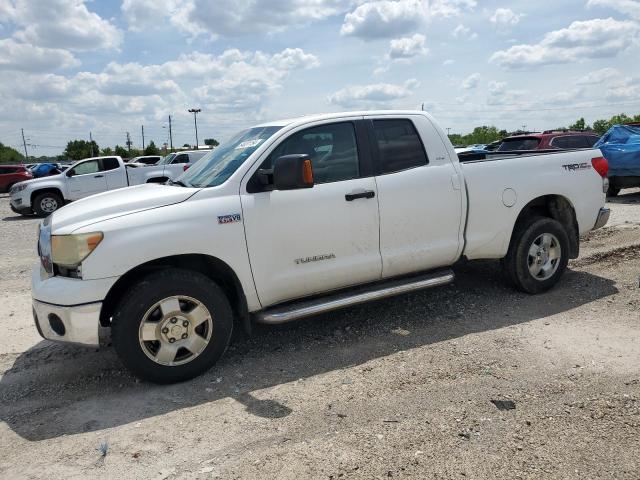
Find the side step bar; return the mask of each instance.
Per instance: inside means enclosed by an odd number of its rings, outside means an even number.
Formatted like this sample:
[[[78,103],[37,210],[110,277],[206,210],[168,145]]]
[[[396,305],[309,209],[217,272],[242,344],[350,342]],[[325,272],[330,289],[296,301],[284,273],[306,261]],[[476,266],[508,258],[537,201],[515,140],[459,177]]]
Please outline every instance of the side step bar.
[[[450,270],[449,270],[381,282],[349,290],[344,292],[312,299],[304,299],[297,302],[271,308],[258,313],[255,320],[259,323],[270,324],[280,324],[358,304],[406,293],[448,284],[454,281],[454,273]]]

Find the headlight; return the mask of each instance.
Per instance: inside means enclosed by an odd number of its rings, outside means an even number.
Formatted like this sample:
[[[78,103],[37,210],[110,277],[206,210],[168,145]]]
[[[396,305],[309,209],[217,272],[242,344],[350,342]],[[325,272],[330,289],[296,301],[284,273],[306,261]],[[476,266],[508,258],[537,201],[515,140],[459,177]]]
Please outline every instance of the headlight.
[[[14,185],[11,189],[10,193],[16,193],[22,191],[26,189],[28,185],[24,184],[25,185]]]
[[[54,264],[68,268],[72,268],[78,266],[99,244],[103,238],[103,232],[96,232],[92,233],[68,235],[53,235],[51,238],[52,259]]]

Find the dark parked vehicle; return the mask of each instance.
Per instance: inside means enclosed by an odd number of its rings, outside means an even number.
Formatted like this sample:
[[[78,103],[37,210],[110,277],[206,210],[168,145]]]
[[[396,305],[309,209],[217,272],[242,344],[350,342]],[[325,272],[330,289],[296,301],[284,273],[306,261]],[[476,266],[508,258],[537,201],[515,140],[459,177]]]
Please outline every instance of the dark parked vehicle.
[[[503,139],[496,151],[518,151],[525,150],[529,151],[536,150],[543,150],[592,148],[600,138],[597,134],[590,132],[560,131],[546,131],[542,133],[535,133],[516,135]]]
[[[161,159],[163,157],[159,156],[138,156],[140,157],[136,157],[129,160],[128,163],[138,163],[148,165],[154,165],[158,163]]]
[[[0,165],[0,191],[4,192],[8,192],[13,184],[23,181],[32,179],[34,177],[24,165]]]

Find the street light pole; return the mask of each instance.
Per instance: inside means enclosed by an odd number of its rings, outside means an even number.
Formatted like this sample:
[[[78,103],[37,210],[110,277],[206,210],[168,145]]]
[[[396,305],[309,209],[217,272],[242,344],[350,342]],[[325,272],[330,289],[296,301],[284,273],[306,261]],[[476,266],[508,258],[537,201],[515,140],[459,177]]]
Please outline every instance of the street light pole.
[[[189,113],[193,113],[194,115],[194,121],[196,140],[196,150],[198,150],[199,141],[198,140],[197,120],[197,114],[201,112],[201,109],[197,108],[193,108],[188,110]]]

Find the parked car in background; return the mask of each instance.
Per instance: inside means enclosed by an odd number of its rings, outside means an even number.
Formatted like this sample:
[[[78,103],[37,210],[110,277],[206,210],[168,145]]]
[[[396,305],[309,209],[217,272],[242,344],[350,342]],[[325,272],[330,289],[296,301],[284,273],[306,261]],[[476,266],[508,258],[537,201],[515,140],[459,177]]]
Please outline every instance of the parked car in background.
[[[626,125],[615,125],[603,135],[600,141],[596,144],[596,148],[600,148],[604,157],[608,160],[610,167],[608,176],[609,180],[608,196],[613,197],[617,196],[621,189],[628,188],[640,187],[640,123],[636,126],[632,124]]]
[[[135,163],[147,165],[154,165],[158,163],[163,157],[161,156],[138,156],[140,157],[135,157],[127,161],[127,163]]]
[[[147,183],[162,183],[175,178],[184,172],[184,165],[180,164],[164,166],[151,166],[143,167],[138,164],[127,164],[117,155],[107,157],[94,157],[82,160],[76,163],[63,173],[22,182],[15,183],[10,191],[10,203],[12,211],[25,215],[35,214],[44,217],[59,209],[66,203],[99,193],[129,186]]]
[[[251,321],[278,324],[401,293],[448,284],[455,278],[450,268],[460,259],[501,259],[507,279],[519,290],[533,294],[551,289],[562,277],[569,259],[578,257],[580,236],[605,224],[610,213],[605,204],[607,162],[598,150],[559,151],[530,155],[505,154],[461,164],[443,129],[425,112],[384,111],[326,114],[272,122],[245,129],[207,155],[174,182],[163,185],[143,185],[84,199],[50,215],[40,226],[38,247],[40,261],[32,271],[33,313],[38,332],[49,340],[98,346],[101,327],[110,328],[112,342],[120,359],[137,377],[160,383],[182,381],[205,372],[224,354],[235,328],[251,331]],[[154,167],[132,169],[143,172]]]
[[[34,178],[29,170],[23,165],[0,165],[0,192],[8,192],[14,184]]]
[[[595,144],[600,138],[596,133],[588,132],[560,131],[546,131],[542,133],[532,133],[512,136],[504,138],[496,150],[501,151],[540,150],[593,148]]]

